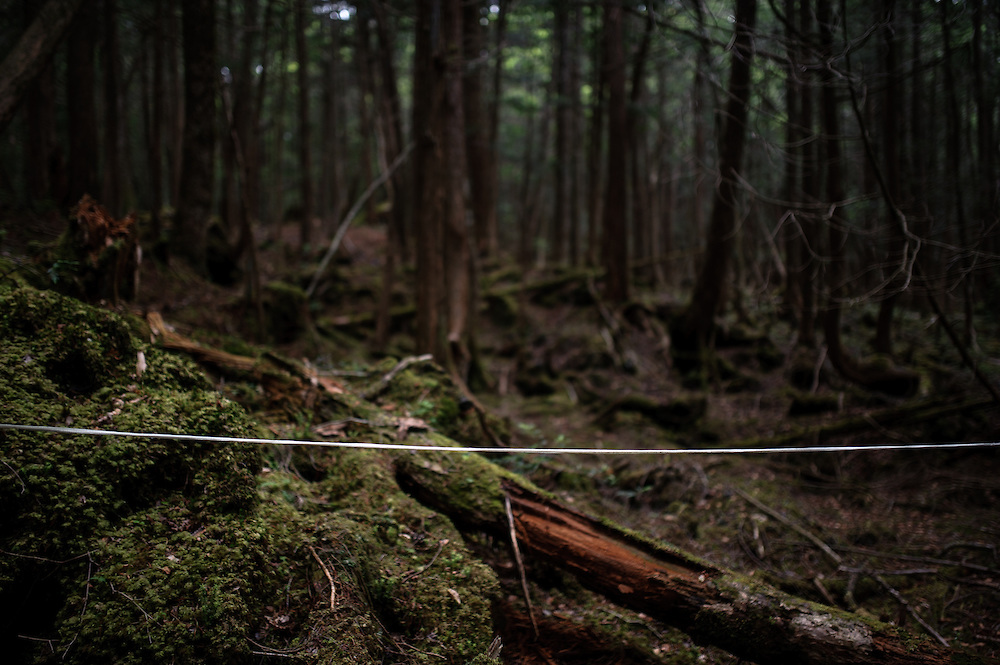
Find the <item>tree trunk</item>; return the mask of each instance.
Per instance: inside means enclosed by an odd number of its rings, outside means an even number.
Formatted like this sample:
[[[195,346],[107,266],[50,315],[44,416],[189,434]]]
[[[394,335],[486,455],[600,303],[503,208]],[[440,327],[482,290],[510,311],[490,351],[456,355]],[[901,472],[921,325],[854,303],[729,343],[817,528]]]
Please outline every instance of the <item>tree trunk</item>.
[[[311,228],[314,211],[312,177],[311,141],[310,137],[308,57],[306,39],[306,24],[311,15],[311,3],[306,0],[299,0],[295,9],[295,24],[298,95],[299,153],[299,167],[301,202],[300,251],[307,251],[312,240]]]
[[[6,129],[31,82],[40,74],[49,63],[51,55],[71,24],[77,12],[86,0],[48,0],[38,11],[32,22],[13,48],[0,63],[0,134]]]
[[[483,57],[483,28],[480,24],[480,2],[466,2],[463,8],[463,50],[466,63],[463,87],[466,134],[466,148],[470,189],[470,199],[475,231],[475,250],[479,255],[487,256],[491,250],[490,229],[496,229],[496,193],[492,175],[495,171],[492,161],[497,158],[490,142],[490,125],[486,107],[483,100],[482,83],[486,62]]]
[[[604,204],[603,221],[602,261],[606,274],[606,298],[614,304],[623,304],[629,297],[627,194],[627,147],[628,135],[625,79],[626,75],[622,31],[623,6],[621,0],[604,0],[605,66],[608,77],[609,96],[608,101],[609,115],[608,130],[607,187]]]
[[[674,353],[680,367],[690,369],[701,364],[714,328],[715,317],[721,305],[734,243],[738,185],[746,136],[746,126],[751,85],[751,61],[753,53],[753,32],[756,15],[756,0],[737,0],[736,4],[734,44],[725,115],[726,121],[719,154],[720,179],[713,198],[713,206],[707,241],[706,257],[698,276],[690,302],[674,327]]]
[[[645,98],[646,69],[650,43],[655,23],[654,13],[647,10],[646,24],[640,44],[634,58],[635,62],[633,70],[628,111],[629,147],[632,213],[632,247],[631,258],[633,262],[643,262],[654,254],[654,246],[650,240],[650,228],[652,224],[649,195],[649,184],[650,169],[647,161],[645,115],[642,108]],[[643,277],[648,281],[653,267],[645,268]]]
[[[883,43],[883,66],[886,83],[882,97],[882,139],[884,172],[887,189],[892,201],[899,203],[901,194],[899,152],[900,85],[896,70],[898,61],[895,35],[900,23],[895,20],[895,0],[881,0],[884,14],[882,29]],[[905,268],[905,240],[902,229],[895,221],[895,211],[889,208],[885,213],[886,218],[893,220],[886,235],[887,252],[885,258],[886,269],[895,273],[886,285],[888,292],[884,295],[880,305],[876,328],[875,351],[892,356],[892,326],[894,309],[902,288],[906,281],[902,272]]]
[[[571,97],[577,93],[570,91],[570,0],[555,0],[554,39],[553,51],[555,56],[552,72],[555,93],[556,113],[556,134],[554,163],[554,210],[549,236],[549,255],[553,264],[559,265],[565,263],[567,230],[570,223],[570,200],[572,189],[571,153],[575,148],[572,144],[573,139],[570,133],[573,109]]]
[[[171,254],[187,263],[199,273],[204,274],[206,270],[206,232],[212,210],[213,199],[217,72],[216,62],[215,5],[214,0],[182,0],[182,18],[184,65],[184,123],[181,177],[174,228],[171,238]]]
[[[438,359],[444,359],[446,352],[441,326],[444,315],[444,263],[442,253],[442,221],[445,210],[444,154],[440,136],[444,99],[444,82],[436,58],[441,48],[441,34],[433,19],[440,14],[442,0],[419,0],[415,33],[413,128],[415,141],[414,190],[416,245],[416,353],[433,353]]]
[[[509,500],[518,545],[530,564],[535,558],[574,574],[583,585],[617,603],[686,631],[696,642],[718,646],[746,660],[769,664],[824,665],[897,665],[958,663],[969,657],[893,627],[804,600],[709,563],[673,547],[644,538],[611,523],[580,513],[531,489],[482,458],[474,456],[448,456],[444,453],[407,453],[396,458],[396,476],[400,486],[418,500],[448,515],[459,525],[505,537],[509,530],[504,500]],[[476,483],[455,483],[453,478],[477,478]]]
[[[595,45],[593,57],[593,80],[594,91],[591,113],[586,160],[588,233],[587,240],[587,265],[597,265],[600,258],[598,251],[601,214],[602,177],[601,166],[603,151],[603,133],[604,111],[607,83],[607,73],[603,60],[602,39],[595,34],[593,40]]]
[[[814,347],[816,342],[816,288],[818,266],[813,254],[819,251],[816,214],[809,209],[799,209],[798,214],[798,224],[797,245],[799,290],[801,298],[796,345],[806,347]],[[814,104],[813,77],[803,71],[803,79],[799,88],[798,120],[800,144],[795,150],[799,167],[803,197],[807,206],[816,204],[821,200],[820,163],[817,146],[818,141],[810,140],[814,133]],[[800,0],[798,19],[800,35],[809,35],[812,31],[813,14],[810,0]]]
[[[469,338],[470,318],[474,310],[471,300],[474,296],[471,281],[471,251],[468,232],[465,194],[466,174],[466,129],[463,88],[464,68],[462,0],[448,0],[443,5],[443,20],[444,40],[442,53],[444,72],[444,100],[442,118],[442,135],[445,165],[445,201],[443,235],[443,245],[447,299],[447,338],[450,352],[449,359],[462,377],[466,377],[471,347]]]
[[[92,3],[80,8],[80,13],[69,34],[67,49],[66,97],[74,102],[67,106],[67,131],[69,142],[68,203],[76,203],[86,192],[96,196],[98,177],[98,155],[97,114],[94,93],[95,86],[94,39],[96,13]]]
[[[840,374],[849,380],[871,389],[892,394],[909,395],[915,391],[919,382],[918,374],[879,363],[861,364],[844,347],[840,331],[842,307],[847,295],[845,246],[847,241],[846,223],[839,209],[845,200],[843,161],[840,145],[840,126],[838,117],[836,75],[830,67],[823,71],[822,109],[826,172],[826,198],[830,205],[831,214],[827,221],[830,256],[827,271],[829,292],[823,326],[830,361]],[[822,53],[832,58],[834,21],[829,0],[818,0],[816,14],[819,25]]]

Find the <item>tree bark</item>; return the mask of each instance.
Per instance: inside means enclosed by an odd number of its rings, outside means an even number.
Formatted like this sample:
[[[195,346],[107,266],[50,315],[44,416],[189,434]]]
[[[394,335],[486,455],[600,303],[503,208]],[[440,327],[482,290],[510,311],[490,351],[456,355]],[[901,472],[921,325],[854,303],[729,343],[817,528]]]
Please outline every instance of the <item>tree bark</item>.
[[[95,86],[94,39],[96,13],[91,2],[80,8],[80,13],[69,34],[67,48],[66,96],[74,102],[67,106],[67,130],[69,142],[68,202],[76,203],[86,192],[96,196],[98,176],[98,155],[97,114],[94,93]]]
[[[70,26],[77,12],[86,0],[49,0],[39,10],[34,19],[20,39],[0,64],[0,134],[4,131],[12,118],[29,85],[46,67],[54,50]]]
[[[442,173],[445,168],[440,126],[444,100],[444,82],[436,61],[441,39],[439,27],[434,24],[434,17],[440,14],[441,0],[419,0],[415,33],[413,130],[416,143],[415,154],[413,199],[415,210],[416,252],[416,350],[417,354],[430,353],[443,360],[446,352],[441,326],[444,315],[444,264],[441,248],[446,195]]]
[[[442,119],[442,135],[445,164],[445,210],[443,232],[443,245],[447,302],[447,338],[449,346],[449,361],[465,378],[471,351],[469,335],[471,317],[474,310],[472,303],[473,293],[471,281],[471,252],[467,222],[465,190],[466,182],[466,124],[463,88],[464,68],[462,0],[448,0],[443,6],[443,23],[444,37],[443,50],[439,57],[443,58],[444,96]]]
[[[604,201],[603,222],[602,262],[606,273],[606,296],[612,303],[621,304],[629,299],[627,197],[627,145],[628,141],[625,62],[623,46],[622,27],[623,3],[619,0],[605,0],[604,9],[605,66],[608,77],[608,127],[607,188]]]
[[[900,84],[896,69],[898,60],[895,34],[900,24],[895,19],[895,0],[882,0],[883,22],[882,29],[883,45],[883,68],[887,83],[882,96],[882,140],[884,172],[888,193],[893,201],[899,203],[901,194],[899,152]],[[892,356],[892,330],[893,316],[901,289],[905,283],[902,272],[905,268],[905,237],[899,224],[893,222],[888,229],[885,240],[887,247],[885,259],[886,270],[892,271],[894,275],[886,285],[887,291],[880,304],[876,328],[875,351]],[[890,208],[884,216],[894,220],[896,212]]]
[[[184,63],[184,121],[182,163],[177,209],[170,247],[171,254],[184,261],[202,275],[206,270],[206,231],[212,211],[213,198],[217,76],[215,24],[215,2],[211,0],[184,0],[182,4],[182,20]]]
[[[564,264],[566,257],[567,231],[571,221],[570,214],[573,173],[571,153],[575,148],[571,134],[572,125],[573,99],[577,92],[570,90],[570,62],[572,55],[570,51],[570,0],[555,0],[554,39],[553,51],[555,56],[552,72],[554,83],[556,110],[556,133],[554,167],[555,204],[549,236],[550,243],[549,255],[553,264]]]
[[[463,9],[463,53],[466,62],[463,89],[466,132],[466,147],[471,208],[474,222],[474,246],[478,255],[488,256],[491,249],[495,249],[495,243],[490,243],[490,233],[496,226],[496,193],[492,177],[496,169],[491,162],[497,158],[490,141],[490,125],[482,91],[486,61],[483,57],[483,28],[480,23],[480,2],[465,2]]]
[[[302,216],[300,230],[300,250],[306,252],[312,240],[311,228],[314,211],[312,176],[312,160],[310,130],[308,59],[306,39],[306,20],[311,17],[311,4],[305,0],[299,0],[295,9],[295,43],[297,64],[299,144],[299,167]]]
[[[531,488],[522,481],[479,457],[428,453],[406,453],[396,457],[396,477],[401,487],[420,501],[451,517],[461,527],[483,530],[504,538],[509,531],[503,497],[509,497],[518,544],[529,561],[536,558],[574,574],[584,586],[619,604],[680,628],[699,643],[715,645],[750,661],[773,664],[820,665],[898,665],[958,663],[969,657],[898,629],[833,608],[806,601],[697,558],[674,547],[642,537],[603,520],[578,512]],[[476,478],[476,483],[455,483],[455,478]]]
[[[734,244],[738,185],[746,136],[746,126],[751,85],[751,62],[753,54],[752,36],[756,17],[756,0],[737,0],[736,4],[734,44],[728,90],[728,100],[725,111],[725,127],[719,154],[720,179],[713,198],[713,206],[707,241],[706,258],[699,273],[690,302],[674,327],[674,352],[680,366],[690,368],[700,365],[714,327],[715,317],[721,305]]]

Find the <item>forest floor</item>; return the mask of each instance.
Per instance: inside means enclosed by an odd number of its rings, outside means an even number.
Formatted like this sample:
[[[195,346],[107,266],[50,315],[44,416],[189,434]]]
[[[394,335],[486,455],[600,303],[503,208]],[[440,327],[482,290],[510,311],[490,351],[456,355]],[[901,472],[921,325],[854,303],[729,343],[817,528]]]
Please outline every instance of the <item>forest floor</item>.
[[[541,448],[649,449],[644,454],[508,454],[498,461],[571,505],[807,599],[892,622],[993,659],[1000,659],[1000,464],[997,448],[746,454],[685,454],[691,448],[893,444],[1000,440],[1000,413],[928,313],[902,309],[897,316],[897,360],[923,376],[918,394],[905,400],[866,392],[843,382],[826,363],[822,347],[796,352],[792,327],[778,316],[776,303],[743,295],[747,320],[727,322],[716,335],[721,364],[700,386],[671,368],[666,322],[679,300],[641,286],[629,305],[602,303],[587,275],[565,272],[527,274],[500,264],[484,270],[484,284],[490,293],[476,326],[484,378],[473,383],[477,398],[490,413],[506,421],[511,446]],[[501,605],[506,663],[734,663],[738,659],[720,650],[696,646],[680,632],[595,596],[568,575],[539,562],[526,561],[538,637],[533,633],[515,565],[482,546],[481,554],[499,574],[506,597]],[[362,228],[351,232],[309,306],[311,323],[291,322],[270,332],[285,338],[268,346],[334,377],[346,387],[386,356],[412,356],[411,320],[400,314],[387,351],[371,352],[372,326],[349,318],[374,311],[380,276],[378,231]],[[241,284],[225,288],[147,260],[133,312],[158,312],[181,333],[208,345],[237,352],[260,347]],[[979,317],[978,359],[995,382],[1000,371],[1000,322],[993,311]],[[274,249],[261,254],[265,280],[305,287],[312,273]],[[875,309],[870,305],[850,310],[844,323],[847,342],[859,355],[870,347]],[[271,320],[282,317],[281,288],[271,289],[265,312]],[[409,296],[401,285],[394,299],[405,305]],[[283,416],[258,413],[276,427]],[[302,426],[286,414],[289,429]]]
[[[657,450],[645,455],[510,455],[501,463],[577,507],[814,601],[864,613],[1000,659],[1000,455],[995,448],[948,450],[870,450],[814,453],[686,455],[667,451],[709,447],[824,444],[868,446],[899,443],[995,441],[1000,437],[1000,410],[961,364],[959,355],[928,313],[904,310],[897,315],[898,360],[923,375],[919,394],[903,400],[866,392],[843,382],[824,361],[822,347],[806,352],[806,379],[791,376],[804,359],[794,351],[794,332],[771,301],[742,303],[753,316],[718,333],[722,369],[703,387],[690,385],[670,367],[666,320],[677,300],[642,288],[628,308],[602,303],[582,276],[534,290],[488,299],[478,323],[478,341],[488,383],[476,395],[488,410],[508,421],[513,446]],[[512,662],[682,662],[698,653],[702,662],[733,662],[733,657],[715,649],[698,649],[670,630],[591,595],[566,575],[527,562],[541,638],[533,636],[514,568],[501,576],[508,594],[505,656]],[[344,324],[349,315],[373,311],[379,280],[379,232],[363,228],[351,232],[310,308],[320,335],[300,335],[279,346],[283,352],[344,376],[380,358],[368,350],[372,326]],[[137,305],[161,310],[170,321],[203,340],[223,345],[244,334],[247,315],[240,289],[178,285],[175,277],[156,268],[148,271]],[[845,327],[848,343],[861,354],[873,338],[874,305],[849,311]],[[980,317],[979,356],[995,381],[1000,357],[999,320]],[[275,252],[262,255],[271,278],[305,284],[309,275]],[[541,282],[559,273],[529,275],[495,266],[489,288]],[[398,318],[389,353],[399,358],[413,353],[408,319]],[[657,418],[669,405],[703,400],[702,417]],[[401,287],[396,300],[405,304],[407,295]]]

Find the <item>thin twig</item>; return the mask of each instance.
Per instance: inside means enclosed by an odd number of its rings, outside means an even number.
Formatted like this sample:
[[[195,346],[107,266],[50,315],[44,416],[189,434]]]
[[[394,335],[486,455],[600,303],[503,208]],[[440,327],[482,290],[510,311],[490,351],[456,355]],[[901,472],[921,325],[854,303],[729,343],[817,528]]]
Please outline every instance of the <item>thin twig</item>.
[[[418,363],[431,361],[433,358],[433,354],[422,354],[424,355],[411,356],[399,361],[394,368],[381,377],[378,384],[373,388],[362,393],[362,398],[366,400],[370,400],[378,396],[387,389],[389,385],[395,376],[411,365]]]
[[[794,522],[777,511],[764,504],[754,497],[738,488],[734,488],[734,491],[744,499],[767,514],[801,535],[818,547],[826,556],[833,563],[839,567],[842,562],[842,557],[831,549],[829,545],[800,525]]]
[[[943,637],[920,616],[908,601],[902,594],[890,585],[877,573],[872,573],[871,576],[890,593],[902,607],[906,609],[911,616],[932,636],[941,644],[945,647],[950,647],[949,642]]]
[[[539,632],[537,623],[534,614],[528,587],[524,566],[517,539],[515,525],[509,496],[505,495],[504,499],[505,503],[505,508],[508,520],[511,541],[516,563],[519,571],[520,579],[529,617],[534,631],[535,637],[539,638]]]
[[[336,589],[334,579],[329,569],[318,555],[312,545],[309,545],[309,550],[319,564],[327,578],[330,584],[330,607],[331,611],[335,611]]]
[[[344,217],[326,253],[320,263],[306,291],[306,300],[311,299],[322,275],[333,256],[336,252],[350,224],[368,199],[393,173],[408,157],[415,145],[412,141],[398,156],[390,166],[374,181],[367,188]]]

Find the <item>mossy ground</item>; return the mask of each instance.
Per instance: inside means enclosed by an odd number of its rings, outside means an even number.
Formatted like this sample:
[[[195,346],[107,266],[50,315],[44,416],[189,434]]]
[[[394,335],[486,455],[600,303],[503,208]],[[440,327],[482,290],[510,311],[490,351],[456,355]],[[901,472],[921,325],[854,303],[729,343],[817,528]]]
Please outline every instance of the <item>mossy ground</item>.
[[[389,457],[358,451],[309,455],[310,482],[275,460],[296,457],[266,455],[254,445],[72,435],[5,430],[0,433],[0,509],[6,517],[0,526],[0,628],[11,662],[221,663],[249,662],[261,654],[278,654],[311,663],[465,662],[485,652],[494,636],[490,604],[499,592],[495,574],[468,551],[460,534],[447,519],[419,505],[396,487]],[[0,422],[131,431],[248,437],[260,431],[241,406],[215,392],[191,362],[146,344],[136,336],[142,324],[58,295],[26,288],[0,290]]]

